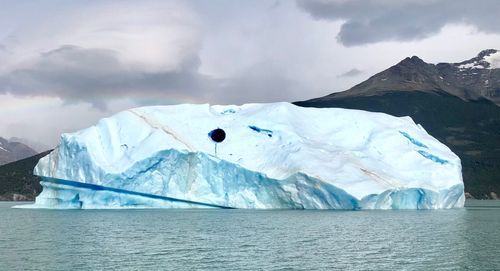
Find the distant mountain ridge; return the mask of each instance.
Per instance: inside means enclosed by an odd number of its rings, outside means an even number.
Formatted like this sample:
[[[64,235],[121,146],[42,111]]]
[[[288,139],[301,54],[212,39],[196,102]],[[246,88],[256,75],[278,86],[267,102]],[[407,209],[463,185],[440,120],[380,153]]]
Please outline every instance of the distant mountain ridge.
[[[348,90],[305,101],[295,102],[296,105],[308,107],[338,107],[387,113],[396,116],[410,116],[417,123],[421,124],[428,132],[446,145],[461,158],[465,191],[475,198],[497,198],[500,192],[500,52],[496,50],[491,49],[483,51],[470,60],[458,63],[429,64],[417,57],[406,58],[397,64],[375,75]]]
[[[38,153],[44,152],[50,149],[53,149],[54,147],[55,146],[50,147],[49,145],[44,144],[41,142],[35,140],[31,140],[26,138],[16,137],[12,137],[9,139],[7,139],[11,142],[18,142],[23,144],[29,147],[34,150]]]
[[[425,62],[417,56],[408,57],[388,69],[376,74],[365,81],[357,85],[346,91],[331,94],[317,99],[325,100],[345,97],[362,96],[370,96],[381,95],[388,92],[397,91],[419,91],[431,93],[435,92],[439,93],[444,92],[468,101],[486,99],[500,105],[500,51],[493,49],[489,49],[480,52],[476,57],[459,63],[448,63],[430,64]]]
[[[34,150],[30,147],[22,143],[8,140],[0,137],[0,165],[2,165],[32,156],[37,154],[38,152]]]

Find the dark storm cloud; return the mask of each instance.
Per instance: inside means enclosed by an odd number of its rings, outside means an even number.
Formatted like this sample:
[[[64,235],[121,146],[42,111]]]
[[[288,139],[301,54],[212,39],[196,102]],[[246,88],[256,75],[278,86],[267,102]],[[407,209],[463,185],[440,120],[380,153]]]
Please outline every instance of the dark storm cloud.
[[[108,100],[129,96],[140,95],[146,97],[161,97],[168,96],[180,98],[191,97],[205,97],[207,93],[218,81],[198,73],[197,68],[200,61],[196,58],[184,62],[182,66],[174,71],[164,72],[148,72],[136,69],[128,63],[123,63],[114,51],[105,49],[88,49],[75,46],[63,46],[55,50],[42,54],[30,65],[21,69],[16,69],[0,76],[0,93],[9,93],[20,96],[53,96],[58,97],[68,102],[89,102],[98,107],[104,108]]]
[[[339,75],[338,77],[351,77],[359,75],[363,73],[361,70],[354,68],[346,72]]]
[[[10,93],[16,96],[41,96],[58,97],[68,103],[87,102],[100,109],[105,109],[108,101],[125,97],[137,98],[135,103],[154,103],[155,99],[169,99],[177,101],[224,103],[260,102],[267,101],[281,101],[289,99],[289,95],[305,87],[292,79],[282,76],[279,69],[269,64],[263,63],[245,70],[229,78],[217,79],[198,72],[199,58],[195,57],[185,61],[176,70],[168,72],[148,72],[140,68],[136,68],[128,62],[122,62],[116,52],[106,49],[90,49],[67,45],[42,54],[33,62],[21,69],[16,69],[0,76],[0,94]]]
[[[317,19],[336,20],[343,21],[340,31],[337,36],[338,41],[346,46],[353,46],[390,40],[403,41],[419,40],[437,34],[446,24],[467,24],[476,27],[478,31],[500,33],[500,17],[497,13],[500,9],[500,1],[494,0],[479,0],[475,1],[461,0],[436,0],[420,1],[412,0],[400,1],[354,0],[350,1],[336,0],[329,1],[321,0],[297,0],[298,6]]]

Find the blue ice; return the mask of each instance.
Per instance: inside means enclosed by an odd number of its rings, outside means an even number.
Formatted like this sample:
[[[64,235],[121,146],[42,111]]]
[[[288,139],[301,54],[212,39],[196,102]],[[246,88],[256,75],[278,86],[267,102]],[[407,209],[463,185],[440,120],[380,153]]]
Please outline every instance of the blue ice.
[[[433,161],[437,163],[444,164],[448,163],[448,160],[442,159],[434,155],[422,150],[418,150],[418,153],[422,155],[424,157]]]
[[[221,112],[221,114],[225,115],[226,114],[232,114],[236,113],[236,110],[231,108],[229,109],[227,109]]]
[[[412,137],[407,133],[402,131],[399,131],[399,133],[400,133],[405,137],[413,144],[419,147],[428,148],[426,145],[417,140]]]
[[[248,127],[253,130],[259,133],[267,134],[267,136],[272,137],[273,133],[273,131],[267,129],[263,129],[256,126],[250,125]]]

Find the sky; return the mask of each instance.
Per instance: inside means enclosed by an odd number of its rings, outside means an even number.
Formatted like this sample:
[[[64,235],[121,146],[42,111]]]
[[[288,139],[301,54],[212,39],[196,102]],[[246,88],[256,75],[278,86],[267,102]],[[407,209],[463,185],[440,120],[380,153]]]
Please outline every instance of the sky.
[[[500,0],[465,1],[461,0],[275,0],[235,1],[231,0],[141,1],[82,1],[56,0],[20,1],[0,0],[0,138],[20,137],[51,147],[56,145],[62,133],[72,132],[95,124],[99,119],[132,107],[186,103],[233,104],[286,101],[290,102],[314,98],[347,89],[409,56],[417,55],[428,63],[459,62],[472,58],[482,50],[491,48],[500,49]]]

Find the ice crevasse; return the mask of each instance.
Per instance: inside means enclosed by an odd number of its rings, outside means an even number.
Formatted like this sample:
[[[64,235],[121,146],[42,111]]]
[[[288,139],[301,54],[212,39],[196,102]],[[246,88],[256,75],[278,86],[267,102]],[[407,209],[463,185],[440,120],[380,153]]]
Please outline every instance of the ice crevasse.
[[[171,106],[153,106],[130,109],[101,120],[94,126],[73,133],[63,134],[59,145],[48,155],[40,160],[34,171],[42,180],[43,191],[29,208],[199,208],[314,209],[431,209],[464,207],[464,194],[460,159],[447,147],[431,136],[409,117],[395,117],[386,114],[336,108],[305,108],[286,103],[226,105],[188,104]],[[210,135],[216,128],[225,132],[225,139],[217,145]]]

